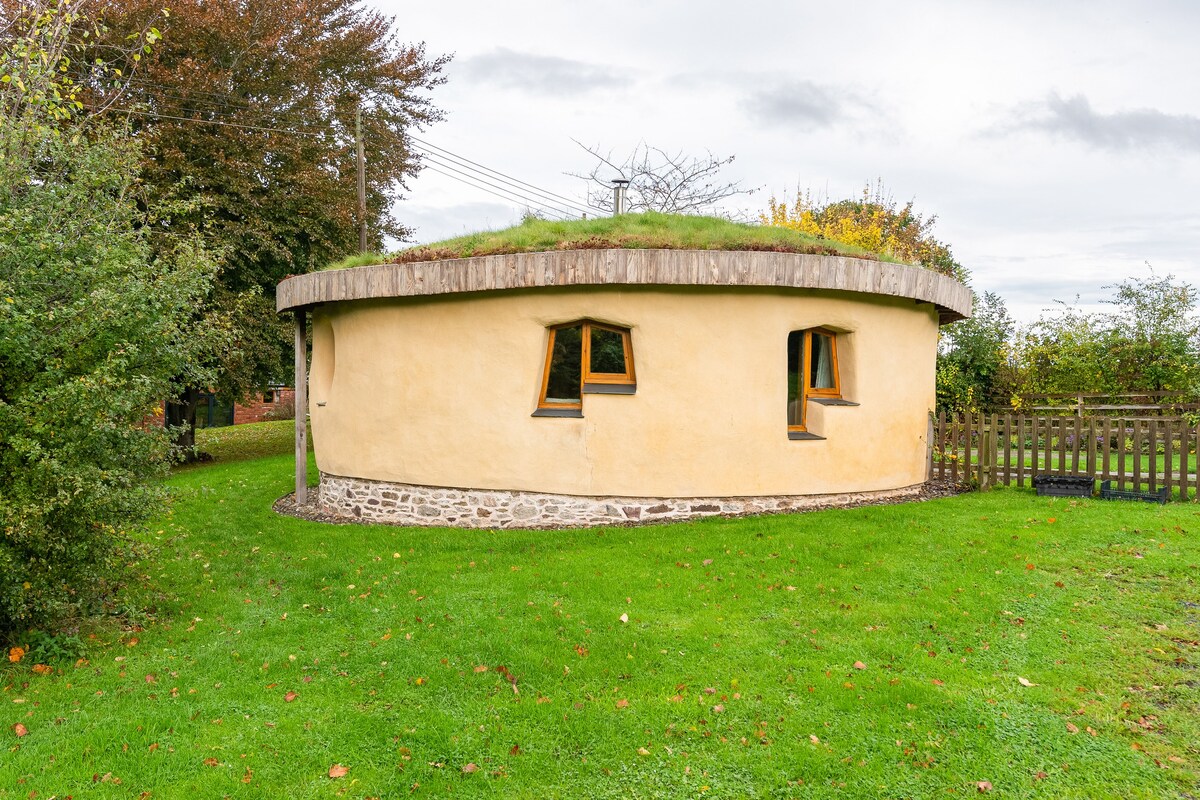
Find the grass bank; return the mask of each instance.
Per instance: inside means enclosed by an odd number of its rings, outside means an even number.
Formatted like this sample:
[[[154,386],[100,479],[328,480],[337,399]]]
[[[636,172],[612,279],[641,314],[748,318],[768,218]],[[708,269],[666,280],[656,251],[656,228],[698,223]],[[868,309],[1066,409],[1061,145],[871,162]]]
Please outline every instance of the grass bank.
[[[275,516],[269,505],[289,489],[291,459],[268,456],[183,471],[173,477],[174,511],[147,534],[158,553],[138,568],[165,593],[140,628],[97,635],[81,659],[50,662],[50,674],[36,674],[27,660],[0,670],[0,797],[443,797],[919,797],[986,792],[998,797],[1180,797],[1197,786],[1200,736],[1197,696],[1200,529],[1195,505],[1156,506],[1038,498],[1027,492],[998,491],[925,503],[654,527],[546,532],[494,532],[324,525]]]
[[[647,249],[749,250],[850,256],[874,260],[897,261],[861,248],[779,227],[740,223],[718,218],[645,212],[585,220],[553,221],[530,218],[518,225],[499,231],[478,232],[389,254],[365,254],[352,256],[328,267],[332,269],[383,263],[402,263],[490,255],[558,250],[627,248]]]

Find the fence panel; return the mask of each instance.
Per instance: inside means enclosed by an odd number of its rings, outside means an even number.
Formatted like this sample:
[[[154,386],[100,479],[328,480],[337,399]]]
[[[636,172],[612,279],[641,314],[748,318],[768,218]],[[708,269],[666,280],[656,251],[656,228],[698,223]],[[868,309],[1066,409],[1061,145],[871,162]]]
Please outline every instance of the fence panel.
[[[1191,425],[1181,418],[1092,418],[1010,414],[941,414],[937,416],[930,474],[951,482],[972,481],[984,488],[996,485],[1027,487],[1037,474],[1080,475],[1111,481],[1118,490],[1155,491],[1164,487],[1171,498],[1200,501],[1200,425]]]

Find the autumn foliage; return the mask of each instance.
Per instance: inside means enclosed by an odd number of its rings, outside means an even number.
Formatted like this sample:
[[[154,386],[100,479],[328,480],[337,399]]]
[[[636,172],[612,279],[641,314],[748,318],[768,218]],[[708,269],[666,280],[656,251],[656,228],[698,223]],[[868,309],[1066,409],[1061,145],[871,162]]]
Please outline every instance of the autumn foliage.
[[[961,280],[966,278],[966,271],[954,258],[949,247],[931,235],[937,216],[926,217],[915,211],[913,200],[901,206],[886,192],[881,181],[872,186],[867,184],[859,198],[828,202],[814,200],[811,192],[797,191],[793,202],[779,201],[773,195],[768,202],[768,209],[758,216],[762,224],[791,229],[816,237],[843,243],[919,265]]]

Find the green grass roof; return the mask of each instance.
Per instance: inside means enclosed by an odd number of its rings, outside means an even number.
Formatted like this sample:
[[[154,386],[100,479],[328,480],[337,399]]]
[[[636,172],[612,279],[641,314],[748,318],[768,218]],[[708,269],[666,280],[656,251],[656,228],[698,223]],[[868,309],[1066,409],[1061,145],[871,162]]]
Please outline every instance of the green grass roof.
[[[892,258],[826,239],[822,239],[779,227],[739,223],[719,218],[647,212],[564,222],[530,219],[504,230],[474,233],[389,254],[359,254],[333,264],[328,268],[344,268],[371,264],[416,262],[501,254],[583,249],[674,249],[782,252],[849,256],[873,260],[897,261]]]

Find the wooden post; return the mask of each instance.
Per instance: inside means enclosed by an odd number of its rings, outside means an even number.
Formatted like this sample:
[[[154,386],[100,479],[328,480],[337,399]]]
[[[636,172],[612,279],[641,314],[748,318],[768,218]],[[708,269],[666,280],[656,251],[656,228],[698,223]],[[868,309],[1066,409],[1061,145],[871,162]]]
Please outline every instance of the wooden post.
[[[1017,427],[1017,469],[1016,484],[1019,488],[1024,486],[1025,470],[1024,459],[1025,461],[1025,432],[1026,428],[1024,414],[1018,414],[1016,423]],[[1034,442],[1034,456],[1036,461],[1036,424],[1033,432]]]
[[[306,358],[307,354],[306,311],[298,309],[295,313],[295,401],[295,501],[297,505],[302,506],[307,504],[307,396]]]
[[[361,101],[356,108],[355,125],[357,172],[357,187],[359,234],[359,247],[360,253],[367,253],[367,218],[365,168],[365,149],[362,131],[361,106]]]

